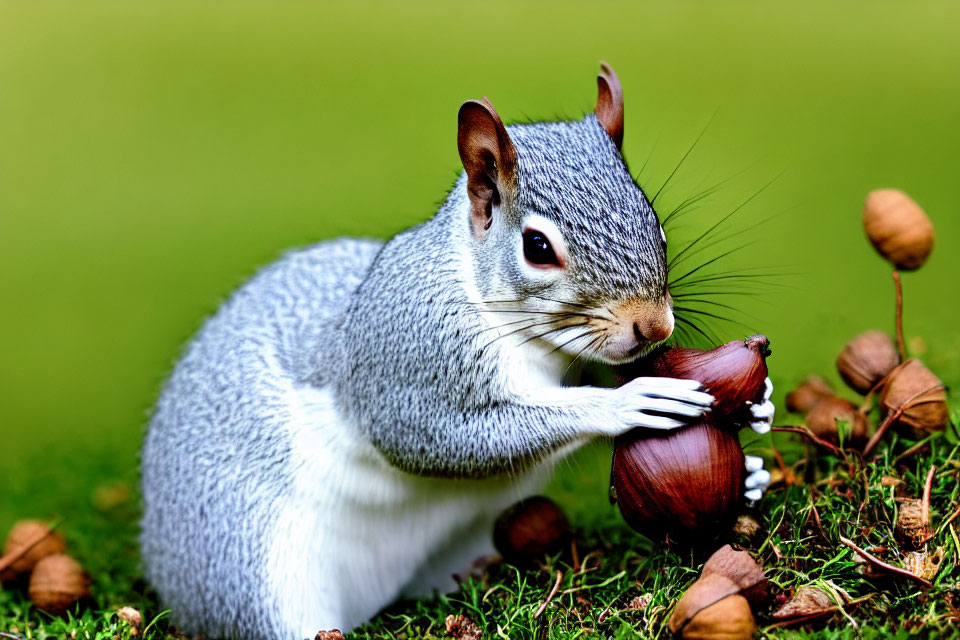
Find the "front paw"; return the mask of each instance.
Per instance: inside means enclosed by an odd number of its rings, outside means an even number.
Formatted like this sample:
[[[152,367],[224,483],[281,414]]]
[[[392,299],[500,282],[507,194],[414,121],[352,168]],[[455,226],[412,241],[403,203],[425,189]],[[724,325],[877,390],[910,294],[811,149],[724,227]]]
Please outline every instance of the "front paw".
[[[702,385],[694,380],[679,379],[660,377],[638,377],[613,391],[617,394],[618,416],[626,429],[641,427],[656,429],[673,429],[690,423],[706,414],[715,401],[714,397],[708,393],[701,391]]]
[[[765,390],[762,403],[756,404],[752,404],[749,406],[751,418],[749,425],[757,434],[764,434],[769,432],[774,420],[775,408],[774,404],[770,400],[773,390],[773,384],[769,377],[765,381]]]
[[[744,494],[745,498],[751,503],[759,501],[770,482],[771,478],[770,473],[763,468],[763,459],[758,456],[751,456],[747,455],[745,458],[745,467],[747,474],[744,484],[746,490]]]

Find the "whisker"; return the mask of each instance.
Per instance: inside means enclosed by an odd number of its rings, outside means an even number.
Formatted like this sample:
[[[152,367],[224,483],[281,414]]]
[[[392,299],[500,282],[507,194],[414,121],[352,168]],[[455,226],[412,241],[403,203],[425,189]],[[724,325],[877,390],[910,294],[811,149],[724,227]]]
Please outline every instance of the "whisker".
[[[711,318],[738,325],[747,329],[750,330],[754,329],[745,323],[726,317],[701,310],[684,307],[679,307],[675,308],[682,313],[687,313]]]
[[[661,186],[650,202],[652,207],[661,194],[689,156],[696,147],[716,117],[716,112],[715,112],[694,141],[690,147]]]
[[[690,270],[683,275],[671,281],[669,286],[674,286],[696,272],[743,249],[752,245],[757,244],[758,241],[751,241],[723,253],[709,260]]]
[[[707,334],[704,329],[702,329],[696,324],[690,320],[681,316],[675,316],[676,320],[683,323],[699,333],[708,341],[712,343],[716,342],[716,340]]]

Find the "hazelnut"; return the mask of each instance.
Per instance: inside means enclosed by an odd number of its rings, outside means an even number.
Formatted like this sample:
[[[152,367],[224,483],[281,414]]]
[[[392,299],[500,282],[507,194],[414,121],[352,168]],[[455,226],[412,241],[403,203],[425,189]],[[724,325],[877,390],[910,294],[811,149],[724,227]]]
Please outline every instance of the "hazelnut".
[[[78,562],[66,554],[53,554],[43,558],[36,564],[31,575],[28,591],[31,600],[37,608],[55,615],[62,613],[71,605],[89,594],[89,579]]]
[[[757,627],[749,603],[742,595],[732,595],[700,610],[680,631],[680,637],[689,640],[748,640],[754,637]]]
[[[881,331],[869,331],[857,336],[847,343],[837,359],[836,364],[839,373],[846,383],[860,394],[865,395],[892,370],[900,363],[899,353],[891,338]]]
[[[775,620],[784,621],[803,621],[817,618],[836,611],[837,607],[828,593],[817,587],[805,585],[799,588],[789,600],[772,615]]]
[[[557,553],[570,538],[571,532],[568,520],[558,505],[547,497],[535,496],[517,503],[506,510],[496,521],[494,527],[494,545],[506,561],[516,564],[527,564],[547,554]]]
[[[840,444],[839,421],[847,422],[848,430],[844,435],[843,441],[845,445],[850,444],[859,446],[866,442],[869,435],[869,424],[865,415],[859,412],[857,407],[850,401],[835,396],[820,401],[809,413],[806,417],[805,422],[807,426],[815,435],[833,444]]]
[[[924,264],[932,248],[934,240],[934,228],[928,217],[916,202],[903,192],[895,189],[883,189],[870,192],[865,201],[863,216],[863,225],[869,239],[877,251],[900,270],[915,270]]]
[[[66,544],[61,532],[51,530],[49,526],[39,521],[31,520],[23,520],[16,523],[8,535],[4,549],[4,557],[9,558],[23,551],[25,547],[33,545],[25,554],[15,561],[5,570],[0,573],[0,580],[5,581],[32,570],[39,560],[49,555],[65,551]]]
[[[822,399],[834,396],[834,392],[821,376],[811,375],[786,396],[785,405],[787,410],[794,413],[804,414],[808,412]]]
[[[949,416],[946,401],[946,392],[942,382],[917,359],[908,359],[889,373],[881,397],[881,404],[887,413],[902,411],[894,424],[913,428],[921,438],[926,432],[942,430],[946,424]]]

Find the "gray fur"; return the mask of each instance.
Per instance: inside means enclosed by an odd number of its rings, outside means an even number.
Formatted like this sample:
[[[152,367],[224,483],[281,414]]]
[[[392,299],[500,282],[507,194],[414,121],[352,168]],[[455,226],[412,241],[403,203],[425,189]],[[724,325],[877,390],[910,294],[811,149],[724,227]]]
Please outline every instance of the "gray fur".
[[[664,249],[656,216],[604,130],[592,114],[577,122],[509,126],[519,159],[516,199],[494,212],[501,218],[483,244],[473,241],[465,214],[466,192],[463,175],[435,217],[385,243],[341,239],[288,255],[246,283],[203,327],[177,365],[156,407],[143,450],[142,481],[145,510],[141,540],[146,573],[183,632],[218,637],[268,638],[289,627],[265,569],[274,513],[292,499],[291,439],[285,429],[291,417],[283,390],[298,385],[333,386],[339,415],[397,467],[412,474],[447,477],[487,477],[521,472],[615,419],[603,402],[537,404],[520,397],[506,383],[504,343],[491,340],[490,327],[464,285],[462,274],[471,270],[485,300],[512,286],[520,298],[529,295],[501,241],[518,230],[523,215],[532,211],[553,220],[570,247],[570,280],[580,302],[616,301],[639,295],[662,299],[667,285]]]

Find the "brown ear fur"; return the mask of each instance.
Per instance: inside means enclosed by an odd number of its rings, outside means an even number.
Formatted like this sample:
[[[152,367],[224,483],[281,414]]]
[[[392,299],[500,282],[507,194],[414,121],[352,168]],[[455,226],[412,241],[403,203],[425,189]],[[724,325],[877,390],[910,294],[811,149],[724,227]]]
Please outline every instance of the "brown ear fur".
[[[598,98],[595,113],[599,121],[619,149],[622,145],[623,135],[623,91],[615,71],[605,62],[601,62],[601,73],[598,77]]]
[[[468,178],[467,186],[471,204],[471,226],[474,236],[479,240],[483,239],[492,222],[492,206],[500,204],[506,192],[513,191],[517,158],[516,152],[503,123],[488,99],[484,97],[482,101],[473,100],[465,102],[460,109],[458,117],[458,144],[459,154]]]

